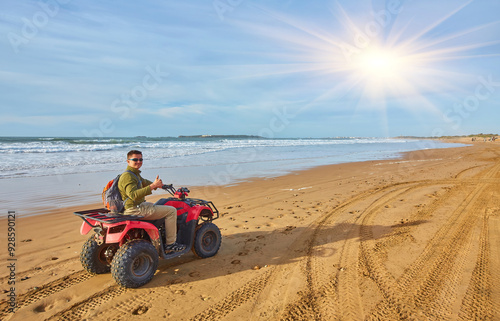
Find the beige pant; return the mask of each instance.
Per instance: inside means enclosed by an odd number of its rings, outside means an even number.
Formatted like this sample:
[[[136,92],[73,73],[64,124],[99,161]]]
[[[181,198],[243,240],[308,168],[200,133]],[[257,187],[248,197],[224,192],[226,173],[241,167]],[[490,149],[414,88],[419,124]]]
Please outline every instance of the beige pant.
[[[136,207],[129,208],[124,211],[124,215],[138,215],[142,216],[147,220],[155,220],[165,218],[165,222],[166,242],[167,245],[174,243],[176,241],[177,227],[177,211],[174,207],[166,205],[155,205],[149,202],[144,202]]]

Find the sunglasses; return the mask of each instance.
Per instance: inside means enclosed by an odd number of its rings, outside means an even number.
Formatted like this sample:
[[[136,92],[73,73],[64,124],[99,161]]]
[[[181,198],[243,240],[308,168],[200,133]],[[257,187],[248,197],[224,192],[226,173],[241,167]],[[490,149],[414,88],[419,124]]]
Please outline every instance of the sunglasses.
[[[135,162],[141,161],[142,163],[143,159],[144,158],[130,158],[132,159],[127,159]]]

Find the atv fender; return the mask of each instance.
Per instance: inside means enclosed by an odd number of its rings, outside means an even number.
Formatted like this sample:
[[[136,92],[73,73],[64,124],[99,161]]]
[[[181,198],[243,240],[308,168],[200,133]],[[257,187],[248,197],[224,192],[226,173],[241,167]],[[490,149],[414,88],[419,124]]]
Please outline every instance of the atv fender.
[[[187,217],[187,219],[186,221],[188,222],[192,220],[198,220],[199,217],[202,211],[208,211],[210,214],[210,216],[213,216],[213,212],[212,211],[208,206],[201,205],[197,205],[193,207],[192,207]]]
[[[98,223],[97,222],[91,219],[86,219],[86,221],[82,222],[82,224],[80,230],[81,235],[86,235],[89,231],[93,229],[94,225]]]
[[[157,228],[152,224],[148,222],[140,221],[127,221],[127,224],[119,223],[109,224],[105,224],[105,227],[107,227],[106,243],[119,243],[131,229],[141,229],[146,231],[152,241],[159,239],[159,233]],[[114,229],[118,232],[114,232],[113,227],[123,226],[121,225],[125,225],[124,229],[118,228]]]
[[[211,209],[207,206],[198,204],[193,206],[189,206],[189,205],[182,201],[169,201],[164,205],[174,206],[177,210],[177,215],[180,216],[187,213],[185,220],[186,223],[191,221],[193,220],[197,221],[202,211],[206,210],[210,212],[210,216],[213,216],[213,213]],[[162,205],[164,204],[159,204]]]

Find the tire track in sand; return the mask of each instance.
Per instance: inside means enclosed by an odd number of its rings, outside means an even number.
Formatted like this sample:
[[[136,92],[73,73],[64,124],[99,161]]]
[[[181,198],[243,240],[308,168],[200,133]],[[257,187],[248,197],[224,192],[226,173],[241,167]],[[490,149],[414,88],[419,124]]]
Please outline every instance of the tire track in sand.
[[[375,199],[370,205],[366,207],[362,215],[359,220],[359,227],[356,237],[349,238],[345,243],[345,249],[347,250],[342,252],[341,261],[341,266],[345,268],[342,274],[339,274],[339,288],[338,290],[340,302],[340,315],[341,319],[350,320],[360,320],[364,318],[364,312],[365,306],[362,301],[359,276],[367,272],[372,278],[376,278],[380,282],[384,282],[386,292],[390,292],[394,288],[395,280],[389,273],[382,273],[374,274],[370,272],[369,265],[364,265],[362,259],[364,255],[363,240],[372,239],[371,228],[366,225],[376,213],[380,211],[386,204],[399,198],[410,190],[415,188],[414,184],[398,186],[396,188],[386,191],[381,195],[372,195]],[[387,297],[390,293],[382,293]]]
[[[491,320],[491,293],[490,289],[491,285],[489,266],[490,268],[489,246],[488,223],[487,214],[485,213],[482,226],[481,235],[479,240],[480,246],[479,254],[472,274],[472,278],[463,301],[459,315],[459,320]]]
[[[488,220],[487,224],[488,224],[490,266],[490,277],[492,286],[491,291],[492,313],[492,320],[500,320],[500,289],[498,285],[500,284],[500,207],[500,184],[498,184],[494,187],[495,191],[492,195],[491,201],[495,203],[488,208],[487,216]]]
[[[266,299],[280,284],[295,270],[299,270],[307,285],[305,290],[298,293],[300,298],[295,304],[290,304],[274,312],[270,311],[267,319],[277,319],[280,314],[282,320],[314,319],[320,321],[321,315],[317,305],[318,293],[316,284],[321,278],[312,278],[310,273],[304,272],[314,268],[312,260],[306,259],[316,254],[314,242],[322,231],[321,229],[329,219],[336,218],[341,211],[346,211],[349,205],[353,205],[370,197],[374,191],[385,189],[378,188],[361,193],[339,205],[335,209],[320,217],[316,222],[311,224],[314,233],[305,233],[297,238],[289,247],[288,254],[283,256],[282,262],[289,261],[294,256],[293,251],[306,245],[306,257],[298,259],[294,258],[295,263],[285,266],[276,265],[271,268],[265,278],[265,282],[262,282],[261,277],[256,277],[244,286],[236,290],[209,308],[195,316],[192,320],[218,320],[223,318],[247,301],[254,300],[253,306],[265,305]],[[332,226],[337,233],[329,233],[335,235],[349,235],[358,217],[354,215],[347,215],[347,219],[343,223]],[[323,292],[335,293],[336,276],[326,281],[322,281]],[[282,296],[283,292],[287,293],[290,289],[286,287],[278,289]],[[252,294],[248,295],[247,284],[252,284]],[[255,307],[254,312],[259,310]]]
[[[190,320],[218,320],[224,317],[235,309],[260,293],[269,280],[273,272],[272,267],[259,276],[250,281],[242,287],[234,291],[223,300],[195,316]],[[113,300],[133,290],[128,289],[115,285],[95,294],[90,297],[71,306],[55,314],[46,320],[81,320],[92,317],[92,311],[112,300]],[[135,314],[141,314],[146,312],[149,308],[148,304],[150,295],[161,296],[161,291],[155,290],[155,294],[149,293],[133,296],[121,301],[117,301],[116,306],[113,307],[113,311],[106,316],[110,318],[126,315],[130,317]],[[169,294],[171,290],[165,289]]]
[[[271,267],[270,269],[247,283],[242,287],[234,291],[218,303],[214,305],[190,319],[191,321],[218,320],[226,316],[240,306],[256,296],[264,289],[273,273],[273,268]]]
[[[473,245],[476,252],[477,238],[474,237],[474,228],[479,227],[485,211],[489,196],[487,192],[490,186],[489,179],[498,173],[500,169],[500,165],[497,165],[492,168],[477,175],[485,181],[475,184],[468,184],[468,187],[474,187],[473,191],[469,193],[465,200],[454,212],[452,217],[458,217],[449,228],[447,240],[438,241],[440,245],[445,244],[442,252],[436,252],[438,258],[435,262],[430,274],[427,277],[427,281],[422,284],[414,298],[418,306],[427,317],[439,319],[440,315],[435,311],[443,311],[441,316],[449,316],[452,312],[452,307],[449,298],[457,296],[457,288],[459,284],[459,278],[465,274],[464,267],[465,261],[469,259],[465,256],[475,254],[469,251]],[[478,260],[482,259],[481,247],[479,247]],[[431,242],[435,251],[438,247],[438,244]],[[484,240],[484,228],[481,236]],[[485,302],[477,302],[477,304],[483,305]],[[442,230],[445,232],[446,226]],[[443,284],[448,286],[443,288]],[[418,276],[422,276],[422,269],[420,275]]]
[[[305,258],[302,258],[293,263],[293,267],[288,266],[284,267],[279,265],[273,267],[263,276],[257,277],[250,281],[244,286],[236,290],[209,308],[192,318],[192,320],[218,320],[223,318],[243,304],[253,299],[255,300],[253,304],[257,306],[261,303],[266,301],[267,296],[273,291],[274,283],[279,283],[290,274],[290,270],[294,270],[301,266],[305,266],[309,264]],[[294,256],[293,252],[305,244],[307,245],[306,253],[310,256],[314,248],[312,244],[321,226],[330,218],[340,210],[346,208],[348,204],[364,199],[370,196],[373,190],[370,190],[359,194],[353,198],[340,205],[334,210],[323,216],[318,219],[319,223],[313,223],[312,226],[315,226],[312,236],[299,236],[289,247],[288,254],[284,255],[281,261],[288,261]],[[297,304],[285,307],[285,314],[281,319],[297,320],[301,318],[313,319],[318,320],[320,317],[316,307],[315,294],[309,290],[300,292],[301,301],[300,299]],[[351,227],[355,217],[345,222],[345,226]],[[304,276],[309,286],[310,290],[312,281],[310,277]],[[268,319],[276,319],[273,314]],[[336,229],[342,229],[342,225],[336,227]],[[248,285],[253,289],[249,292]],[[280,310],[275,314],[282,314]],[[287,292],[288,288],[281,291]],[[307,266],[304,270],[308,270]],[[264,280],[260,279],[264,276]]]
[[[307,280],[307,289],[301,293],[300,299],[288,305],[282,315],[281,320],[304,320],[308,319],[325,320],[333,318],[345,320],[356,320],[362,318],[362,305],[359,287],[351,285],[357,285],[359,272],[358,261],[358,239],[360,235],[360,223],[366,213],[358,210],[363,203],[368,202],[367,208],[374,208],[381,207],[387,202],[398,197],[416,183],[398,183],[362,193],[345,202],[323,217],[316,228],[309,245],[303,277]],[[340,247],[340,256],[324,255],[321,244],[343,243]]]
[[[111,300],[116,297],[121,295],[128,291],[126,288],[121,287],[117,285],[115,285],[105,289],[95,294],[83,301],[79,302],[68,308],[55,314],[46,320],[69,320],[67,321],[83,320],[88,313],[104,303]]]
[[[389,315],[394,319],[402,319],[406,317],[415,317],[415,310],[409,304],[414,307],[418,305],[425,308],[430,307],[427,311],[428,317],[437,316],[432,314],[433,307],[445,305],[444,311],[449,311],[451,303],[446,293],[455,293],[466,261],[474,239],[469,232],[477,217],[463,213],[474,213],[473,208],[480,208],[485,201],[484,194],[484,183],[472,192],[456,211],[451,220],[441,230],[441,234],[446,231],[445,235],[434,237],[433,247],[443,241],[451,238],[444,255],[436,259],[432,269],[424,269],[423,275],[427,274],[417,292],[408,297],[407,293],[408,285],[403,287],[387,271],[377,272],[382,274],[374,277],[379,279],[379,287],[386,297],[378,307],[379,313],[375,310],[371,317],[380,314],[381,307],[391,306],[393,310]],[[343,248],[343,253],[350,253],[350,260],[343,255],[337,277],[327,276],[322,273],[314,272],[315,259],[312,251],[308,251],[308,268],[312,275],[307,275],[308,280],[320,279],[328,281],[329,286],[324,285],[320,290],[313,282],[308,281],[309,290],[302,296],[301,300],[289,305],[282,318],[286,320],[313,319],[318,320],[326,318],[351,319],[358,320],[364,317],[359,314],[360,300],[356,281],[357,275],[362,272],[357,268],[367,263],[365,258],[358,263],[351,252],[356,250],[355,246],[349,247],[349,243],[353,243],[352,238],[357,232],[352,229]],[[364,233],[370,230],[363,227],[370,222],[371,217],[387,202],[400,196],[411,189],[404,186],[394,191],[393,195],[386,191],[391,186],[384,189],[385,194],[381,196],[366,210],[370,215],[363,215],[361,227]],[[416,184],[412,189],[435,185],[457,184],[458,188],[457,193],[463,191],[462,186],[455,180],[443,180]],[[434,202],[421,218],[428,217],[445,201],[450,198],[449,193],[444,197],[440,197],[440,202]],[[483,183],[498,170],[494,168],[481,178]],[[420,262],[427,264],[432,256],[424,255],[425,259]],[[423,266],[417,262],[413,269],[418,271]],[[372,248],[365,248],[364,253],[374,253]],[[320,225],[324,226],[331,213]],[[325,302],[329,302],[327,309],[323,309]],[[450,230],[458,221],[459,226]],[[351,278],[344,283],[340,280],[347,280],[346,275]],[[337,302],[343,296],[347,296],[341,302]],[[399,310],[394,309],[394,305],[399,306]],[[387,316],[387,312],[383,312],[381,316]],[[351,269],[346,268],[350,261]],[[371,236],[364,234],[366,240]],[[311,247],[316,246],[313,239]],[[357,202],[348,202],[351,206]],[[312,299],[316,301],[304,304]],[[435,256],[440,251],[433,251]],[[343,273],[351,270],[352,274]],[[402,279],[408,278],[413,279],[403,275]],[[343,291],[341,285],[346,284]],[[461,221],[460,214],[464,214]],[[337,225],[341,229],[342,223]],[[312,310],[315,305],[317,310]],[[315,233],[314,238],[319,236]],[[371,270],[376,271],[376,267]]]
[[[498,233],[500,226],[500,201],[498,193],[500,189],[500,183],[490,184],[490,190],[486,193],[489,197],[489,201],[484,211],[482,223],[481,235],[479,239],[480,245],[480,249],[472,275],[471,281],[464,297],[459,315],[459,320],[495,320],[500,318],[500,291],[494,287],[500,283],[500,238]],[[499,178],[500,169],[494,175]]]
[[[477,211],[484,208],[487,198],[485,191],[488,183],[480,183],[466,198],[458,207],[450,217],[447,222],[434,236],[427,244],[423,252],[398,281],[399,292],[405,294],[402,298],[395,300],[401,302],[402,312],[396,317],[401,318],[410,318],[441,319],[436,313],[437,309],[444,311],[441,316],[449,315],[451,307],[450,297],[456,295],[459,279],[463,272],[465,261],[474,240],[472,232],[478,218]],[[394,302],[386,299],[378,305],[375,310],[371,312],[370,317],[375,319],[388,318],[387,312]],[[499,168],[497,164],[485,174],[483,178],[488,178],[497,173]],[[465,188],[459,185],[459,189]]]
[[[369,313],[368,318],[373,319],[401,319],[408,318],[414,308],[414,304],[405,299],[405,290],[401,289],[399,282],[387,269],[385,265],[387,247],[396,245],[400,241],[416,226],[411,224],[403,229],[404,234],[399,231],[393,231],[400,234],[390,235],[381,241],[377,242],[371,237],[370,233],[371,217],[367,217],[363,226],[364,232],[363,239],[361,243],[362,255],[361,259],[367,267],[369,278],[374,281],[377,287],[382,294],[384,299],[377,304],[376,308]],[[443,201],[449,198],[449,192],[428,207],[421,213],[414,216],[422,221],[430,217],[437,207],[443,204]]]
[[[26,306],[70,287],[76,285],[89,279],[94,276],[84,271],[79,271],[69,275],[53,281],[40,287],[27,292],[27,293],[19,295],[17,298],[17,310]],[[0,319],[7,315],[9,306],[8,306],[7,302],[4,301],[0,303]]]
[[[386,250],[388,246],[398,244],[401,239],[410,232],[412,227],[418,225],[416,220],[406,226],[404,235],[401,230],[395,230],[380,241],[375,238],[372,230],[373,220],[380,212],[384,207],[384,205],[406,194],[417,190],[424,187],[433,186],[435,183],[420,183],[403,190],[389,198],[382,197],[370,207],[366,209],[366,214],[361,222],[359,247],[360,249],[358,265],[363,268],[363,271],[358,271],[375,283],[379,291],[386,302],[384,319],[395,319],[402,314],[402,294],[398,289],[397,279],[388,271],[384,264],[386,257]],[[364,316],[357,319],[358,320],[363,319]]]

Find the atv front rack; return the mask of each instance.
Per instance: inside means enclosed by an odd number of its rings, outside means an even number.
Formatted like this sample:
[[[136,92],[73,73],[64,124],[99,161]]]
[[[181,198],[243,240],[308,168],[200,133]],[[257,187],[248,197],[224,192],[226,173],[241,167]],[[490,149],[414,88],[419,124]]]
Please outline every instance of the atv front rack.
[[[142,216],[114,214],[112,214],[107,208],[96,209],[83,211],[74,212],[74,214],[82,218],[89,226],[93,227],[98,227],[98,225],[94,226],[88,221],[89,219],[95,221],[102,223],[106,223],[110,224],[117,223],[134,220],[140,220],[144,217]]]
[[[212,201],[206,201],[201,199],[189,198],[180,199],[175,197],[171,197],[169,198],[161,199],[163,202],[160,204],[165,204],[170,201],[175,201],[182,202],[186,203],[189,207],[193,207],[196,205],[200,205],[209,207],[213,214],[214,214],[213,219],[215,219],[219,218],[219,212],[217,208],[215,206]]]

